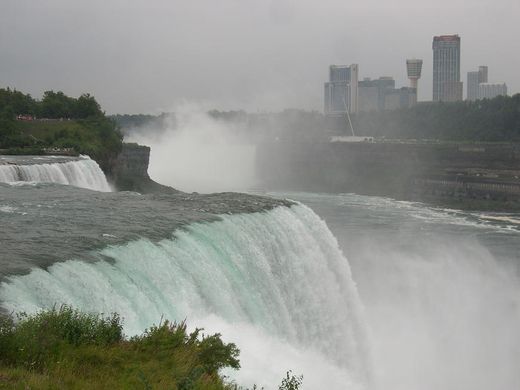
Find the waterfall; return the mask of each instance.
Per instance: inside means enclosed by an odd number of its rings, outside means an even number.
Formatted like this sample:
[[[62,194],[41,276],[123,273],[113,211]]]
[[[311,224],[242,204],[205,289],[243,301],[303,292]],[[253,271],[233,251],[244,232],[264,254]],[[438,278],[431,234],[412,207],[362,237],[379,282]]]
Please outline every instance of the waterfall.
[[[111,190],[105,176],[97,163],[85,156],[76,160],[64,162],[38,164],[16,165],[0,165],[0,182],[12,183],[13,182],[32,182],[55,183],[68,185],[106,192],[110,192]]]
[[[176,231],[171,238],[157,242],[141,239],[116,246],[109,246],[94,253],[99,261],[87,262],[77,259],[54,264],[46,270],[35,268],[28,274],[8,277],[0,286],[0,301],[4,309],[10,312],[24,311],[30,313],[64,303],[86,311],[120,313],[124,319],[126,333],[130,335],[139,333],[162,318],[187,321],[210,330],[220,331],[226,339],[237,342],[242,350],[242,368],[237,379],[248,384],[254,382],[273,388],[287,369],[304,374],[307,388],[348,389],[366,389],[370,369],[366,330],[363,318],[363,311],[347,260],[343,255],[336,240],[324,222],[305,205],[278,207],[270,211],[248,214],[224,215],[218,221],[192,224]]]

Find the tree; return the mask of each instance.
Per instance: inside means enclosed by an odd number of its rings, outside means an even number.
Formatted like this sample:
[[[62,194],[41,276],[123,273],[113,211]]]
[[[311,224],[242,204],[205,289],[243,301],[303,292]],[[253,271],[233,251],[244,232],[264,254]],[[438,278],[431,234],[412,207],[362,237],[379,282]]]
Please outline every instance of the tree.
[[[92,117],[102,116],[103,114],[100,106],[93,96],[87,93],[88,94],[83,94],[76,100],[72,117],[79,119],[82,119]]]
[[[64,93],[60,91],[56,92],[52,91],[45,91],[42,99],[39,105],[39,112],[41,117],[58,119],[59,118],[71,118],[75,104],[75,99],[68,97]]]

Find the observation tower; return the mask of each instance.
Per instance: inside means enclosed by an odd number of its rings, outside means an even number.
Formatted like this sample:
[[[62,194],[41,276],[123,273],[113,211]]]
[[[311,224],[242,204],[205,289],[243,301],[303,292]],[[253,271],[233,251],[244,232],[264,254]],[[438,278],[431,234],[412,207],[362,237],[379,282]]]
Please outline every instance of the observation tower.
[[[407,70],[407,74],[410,81],[410,87],[414,89],[416,93],[415,95],[415,99],[417,102],[418,90],[417,92],[418,86],[418,80],[420,79],[421,75],[423,60],[421,59],[406,59]]]

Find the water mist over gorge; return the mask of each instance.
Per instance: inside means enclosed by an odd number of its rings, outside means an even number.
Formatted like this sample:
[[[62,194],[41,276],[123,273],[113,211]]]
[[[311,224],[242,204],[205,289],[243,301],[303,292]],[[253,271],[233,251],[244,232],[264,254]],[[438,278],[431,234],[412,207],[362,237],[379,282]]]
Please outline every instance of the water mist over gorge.
[[[304,193],[275,193],[271,195],[296,199],[308,205],[326,221],[349,262],[364,310],[362,316],[367,325],[371,387],[383,389],[512,389],[520,386],[520,377],[516,368],[520,362],[520,338],[517,333],[520,323],[520,217],[516,214],[476,213],[429,207],[418,203],[399,202],[383,198],[354,195],[323,195]],[[254,179],[235,182],[233,188],[245,188],[259,182],[254,176],[255,169],[242,177],[244,165],[231,164],[225,167],[226,175]],[[206,114],[199,114],[206,131],[215,134],[237,133]],[[336,376],[328,373],[329,380],[307,388],[345,388],[334,384]],[[228,145],[222,145],[223,137],[211,145],[232,159],[240,155],[225,152]],[[181,166],[189,166],[191,157],[184,154],[184,159],[176,162]],[[192,181],[194,190],[204,191],[203,187],[197,187],[197,172]],[[265,346],[255,345],[253,349],[265,352]],[[188,144],[197,145],[199,133]],[[231,142],[246,143],[236,135]],[[255,360],[255,365],[269,371],[262,363]],[[300,356],[293,361],[305,362],[307,358]],[[152,141],[151,145],[161,148],[160,142]],[[168,161],[166,147],[161,155]],[[148,143],[142,133],[139,142]],[[151,167],[159,161],[151,157]],[[320,372],[329,372],[326,367],[319,367]],[[280,349],[291,350],[287,346]]]
[[[520,0],[357,1],[266,0],[0,1],[0,388],[103,390],[520,390],[520,52],[518,48]]]
[[[240,135],[238,129],[240,125],[227,122],[220,122],[216,120],[198,106],[193,104],[185,104],[177,108],[174,116],[166,116],[160,121],[129,132],[125,139],[130,142],[135,142],[152,147],[149,172],[151,178],[159,182],[187,192],[195,191],[204,193],[224,191],[243,191],[254,187],[256,183],[255,178],[255,146],[252,139]]]
[[[486,213],[475,213],[426,207],[420,204],[393,201],[388,199],[355,195],[323,195],[300,193],[285,194],[305,203],[326,220],[349,261],[365,312],[371,339],[374,373],[379,389],[510,389],[520,386],[520,377],[517,370],[520,354],[520,339],[517,330],[520,325],[520,217],[512,215],[501,217]]]
[[[190,327],[204,327],[208,333],[221,332],[225,340],[238,343],[242,370],[225,372],[242,385],[258,384],[274,390],[287,369],[304,376],[304,389],[478,389],[509,390],[520,386],[520,335],[520,217],[516,214],[466,212],[383,198],[350,194],[266,193],[270,197],[233,193],[222,194],[105,192],[106,179],[96,163],[85,158],[50,159],[38,157],[0,166],[0,230],[3,239],[0,260],[0,306],[4,312],[19,311],[34,312],[64,302],[85,311],[118,312],[125,320],[125,332],[131,336],[163,318],[188,321]],[[253,148],[255,142],[209,115],[187,109],[161,131],[149,133],[135,131],[129,138],[152,146],[150,172],[155,180],[191,191],[246,190],[258,186]]]

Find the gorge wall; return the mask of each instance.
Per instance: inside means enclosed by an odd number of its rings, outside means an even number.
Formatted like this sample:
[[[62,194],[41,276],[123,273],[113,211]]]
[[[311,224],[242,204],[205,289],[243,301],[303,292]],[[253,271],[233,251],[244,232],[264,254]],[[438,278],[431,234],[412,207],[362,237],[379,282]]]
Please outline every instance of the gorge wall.
[[[444,203],[459,203],[463,206],[482,208],[520,208],[520,144],[413,143],[409,142],[386,141],[382,142],[335,142],[295,143],[277,142],[260,145],[257,151],[257,172],[262,186],[267,189],[324,192],[351,192],[369,195],[386,196],[409,200],[440,201]]]
[[[156,192],[167,193],[179,192],[170,187],[159,184],[154,181],[149,177],[148,172],[150,153],[150,147],[141,145],[134,143],[123,143],[121,152],[112,162],[109,170],[106,174],[109,179],[119,191],[134,191],[142,193],[154,193]]]

